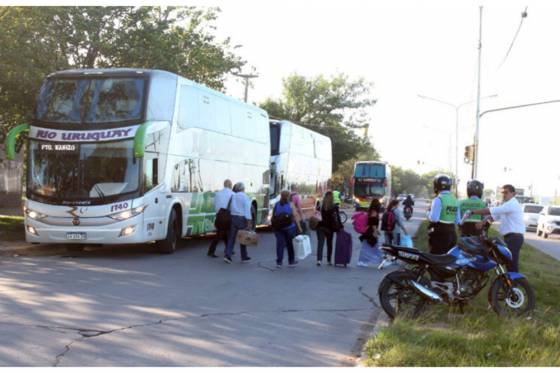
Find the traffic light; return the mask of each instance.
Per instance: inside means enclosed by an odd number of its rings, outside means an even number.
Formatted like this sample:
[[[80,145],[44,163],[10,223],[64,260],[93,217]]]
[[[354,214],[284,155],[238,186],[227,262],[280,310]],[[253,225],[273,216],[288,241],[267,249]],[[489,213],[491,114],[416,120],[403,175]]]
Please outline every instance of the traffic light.
[[[467,145],[469,146],[465,146],[464,158],[465,163],[469,164],[473,164],[474,163],[475,149],[475,145]]]

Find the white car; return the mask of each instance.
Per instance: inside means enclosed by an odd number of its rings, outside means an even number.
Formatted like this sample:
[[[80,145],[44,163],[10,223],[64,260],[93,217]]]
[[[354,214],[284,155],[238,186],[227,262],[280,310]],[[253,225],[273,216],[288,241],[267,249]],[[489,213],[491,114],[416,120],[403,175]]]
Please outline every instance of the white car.
[[[536,232],[538,236],[544,235],[542,236],[546,239],[551,234],[560,233],[560,206],[547,206],[540,212]]]
[[[522,204],[522,208],[524,215],[523,219],[524,219],[525,226],[527,231],[532,230],[536,230],[540,214],[544,207],[543,205],[535,204],[531,203]]]

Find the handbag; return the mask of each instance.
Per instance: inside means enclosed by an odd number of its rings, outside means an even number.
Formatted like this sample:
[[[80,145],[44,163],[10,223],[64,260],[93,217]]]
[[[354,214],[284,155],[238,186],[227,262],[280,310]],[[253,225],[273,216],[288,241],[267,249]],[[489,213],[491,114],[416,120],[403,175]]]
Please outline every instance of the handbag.
[[[231,221],[232,221],[230,208],[233,196],[233,194],[230,198],[226,209],[222,208],[220,208],[216,215],[215,222],[214,220],[214,225],[216,229],[222,231],[229,230],[231,226]]]
[[[257,246],[259,238],[257,233],[253,231],[247,230],[239,230],[237,233],[236,239],[241,245],[250,246]]]

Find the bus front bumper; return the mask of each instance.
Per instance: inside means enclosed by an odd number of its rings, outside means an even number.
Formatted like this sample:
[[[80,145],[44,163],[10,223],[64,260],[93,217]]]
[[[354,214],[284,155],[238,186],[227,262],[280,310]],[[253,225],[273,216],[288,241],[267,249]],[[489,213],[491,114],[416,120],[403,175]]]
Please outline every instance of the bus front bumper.
[[[98,226],[55,226],[46,224],[40,221],[27,218],[25,220],[25,233],[26,241],[30,243],[52,243],[75,244],[106,244],[104,245],[142,243],[152,239],[145,237],[143,225],[143,217],[140,215],[132,218],[106,225]]]

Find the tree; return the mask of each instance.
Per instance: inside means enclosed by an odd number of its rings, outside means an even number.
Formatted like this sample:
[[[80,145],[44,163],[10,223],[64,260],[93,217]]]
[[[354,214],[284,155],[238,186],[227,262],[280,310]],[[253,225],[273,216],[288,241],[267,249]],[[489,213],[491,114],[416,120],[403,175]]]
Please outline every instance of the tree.
[[[424,187],[423,189],[422,177],[414,171],[409,169],[404,169],[394,165],[391,169],[392,173],[392,191],[393,195],[406,194],[422,195],[425,191]]]
[[[370,123],[366,110],[375,104],[375,100],[371,96],[372,83],[366,81],[362,78],[351,80],[345,74],[340,74],[329,79],[321,75],[313,78],[308,78],[294,74],[283,80],[283,97],[279,100],[268,99],[259,105],[267,111],[272,118],[286,119],[327,136],[331,138],[333,150],[333,169],[336,173],[344,164],[345,170],[354,161],[365,156],[367,160],[379,160],[379,155],[367,138],[359,137],[354,130],[368,128]]]
[[[0,7],[0,104],[0,122],[3,126],[0,135],[13,125],[30,119],[33,115],[34,101],[42,80],[48,74],[54,71],[71,68],[114,67],[128,67],[162,69],[176,73],[222,91],[226,74],[240,69],[246,62],[234,53],[235,48],[229,39],[218,41],[213,34],[213,24],[219,12],[217,8],[198,9],[189,7]]]

